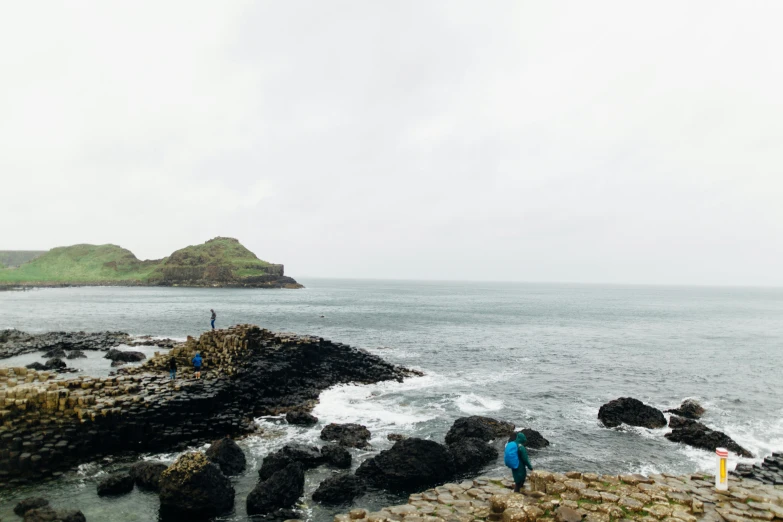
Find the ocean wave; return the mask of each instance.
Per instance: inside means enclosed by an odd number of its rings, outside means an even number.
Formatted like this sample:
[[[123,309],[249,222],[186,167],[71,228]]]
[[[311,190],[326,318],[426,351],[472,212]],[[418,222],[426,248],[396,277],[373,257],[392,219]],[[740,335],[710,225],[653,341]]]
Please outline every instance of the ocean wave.
[[[504,405],[502,400],[492,398],[478,395],[473,393],[469,393],[460,395],[454,399],[454,403],[460,411],[471,414],[478,414],[501,410]]]

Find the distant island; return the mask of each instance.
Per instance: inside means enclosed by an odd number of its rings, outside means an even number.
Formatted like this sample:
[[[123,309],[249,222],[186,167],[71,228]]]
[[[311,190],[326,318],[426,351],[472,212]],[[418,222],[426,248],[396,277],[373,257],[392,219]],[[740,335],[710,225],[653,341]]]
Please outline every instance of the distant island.
[[[218,237],[199,245],[185,247],[160,260],[140,260],[129,250],[113,244],[99,245],[82,244],[55,248],[45,252],[33,251],[0,251],[3,255],[0,266],[0,287],[107,286],[245,287],[250,288],[303,288],[293,278],[285,276],[283,265],[270,263],[260,259],[236,239],[224,237]]]

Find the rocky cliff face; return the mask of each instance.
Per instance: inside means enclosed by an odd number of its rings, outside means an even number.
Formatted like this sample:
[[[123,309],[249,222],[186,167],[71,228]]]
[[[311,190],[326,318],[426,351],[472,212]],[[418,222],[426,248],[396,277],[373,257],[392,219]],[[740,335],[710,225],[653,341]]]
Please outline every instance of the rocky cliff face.
[[[367,352],[323,339],[270,332],[251,325],[240,325],[229,329],[211,331],[164,354],[157,355],[140,367],[119,370],[119,375],[106,378],[81,377],[55,381],[51,372],[30,370],[26,368],[0,368],[0,487],[13,486],[25,481],[42,479],[61,469],[70,467],[102,455],[131,451],[165,451],[228,435],[240,435],[253,429],[251,417],[312,407],[323,389],[341,383],[370,383],[392,379],[399,380],[416,373],[390,364]],[[197,350],[204,357],[204,371],[201,380],[194,380],[190,361]],[[173,356],[179,368],[176,382],[168,379],[168,363]]]

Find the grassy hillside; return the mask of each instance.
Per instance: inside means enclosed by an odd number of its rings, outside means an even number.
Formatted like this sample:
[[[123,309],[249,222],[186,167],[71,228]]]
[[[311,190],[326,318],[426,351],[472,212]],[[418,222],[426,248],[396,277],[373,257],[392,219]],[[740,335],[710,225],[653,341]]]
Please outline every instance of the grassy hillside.
[[[159,262],[143,262],[138,260],[132,252],[115,245],[94,245],[82,244],[72,246],[55,248],[17,268],[13,268],[0,270],[0,282],[48,282],[77,283],[93,281],[97,282],[130,281],[148,279]]]
[[[47,252],[45,251],[34,251],[12,250],[6,250],[4,251],[0,251],[0,267],[16,267],[37,257]]]
[[[283,277],[283,267],[259,259],[235,239],[218,237],[200,245],[191,246],[175,251],[170,257],[154,261],[141,261],[130,251],[115,245],[91,245],[85,244],[55,248],[16,268],[0,268],[0,285],[27,284],[108,284],[117,283],[152,285],[215,286],[238,286],[299,287],[293,279]]]

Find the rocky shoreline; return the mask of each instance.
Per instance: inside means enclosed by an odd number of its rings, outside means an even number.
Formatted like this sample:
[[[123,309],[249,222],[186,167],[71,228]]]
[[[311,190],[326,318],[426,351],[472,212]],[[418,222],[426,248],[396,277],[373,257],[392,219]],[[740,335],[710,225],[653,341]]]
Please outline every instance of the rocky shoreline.
[[[322,390],[340,383],[371,383],[387,380],[399,380],[419,373],[386,362],[368,352],[320,338],[270,332],[251,325],[240,325],[227,329],[208,332],[148,361],[140,367],[120,369],[116,375],[104,378],[83,377],[55,380],[53,372],[19,368],[0,368],[0,489],[59,475],[64,470],[104,455],[156,451],[180,450],[190,444],[205,442],[227,435],[238,436],[255,430],[252,417],[312,409]],[[202,379],[181,378],[192,374],[190,359],[197,350],[206,359]],[[172,384],[168,375],[168,361],[173,357],[178,363],[180,378]]]
[[[536,470],[531,473],[522,493],[513,493],[510,477],[481,477],[456,483],[450,483],[410,495],[407,504],[392,506],[373,512],[359,508],[334,517],[334,522],[480,522],[602,522],[625,521],[648,522],[742,522],[783,520],[783,487],[764,484],[751,479],[731,477],[729,491],[715,491],[713,477],[703,474],[680,476],[666,474],[642,475],[602,475],[578,472],[558,473]]]
[[[0,290],[22,290],[40,288],[100,287],[174,287],[197,288],[256,288],[279,289],[300,289],[305,287],[291,277],[285,276],[268,275],[266,276],[258,276],[240,281],[185,280],[181,281],[158,281],[150,283],[135,280],[119,281],[95,281],[73,282],[66,283],[41,281],[37,282],[0,282]]]

